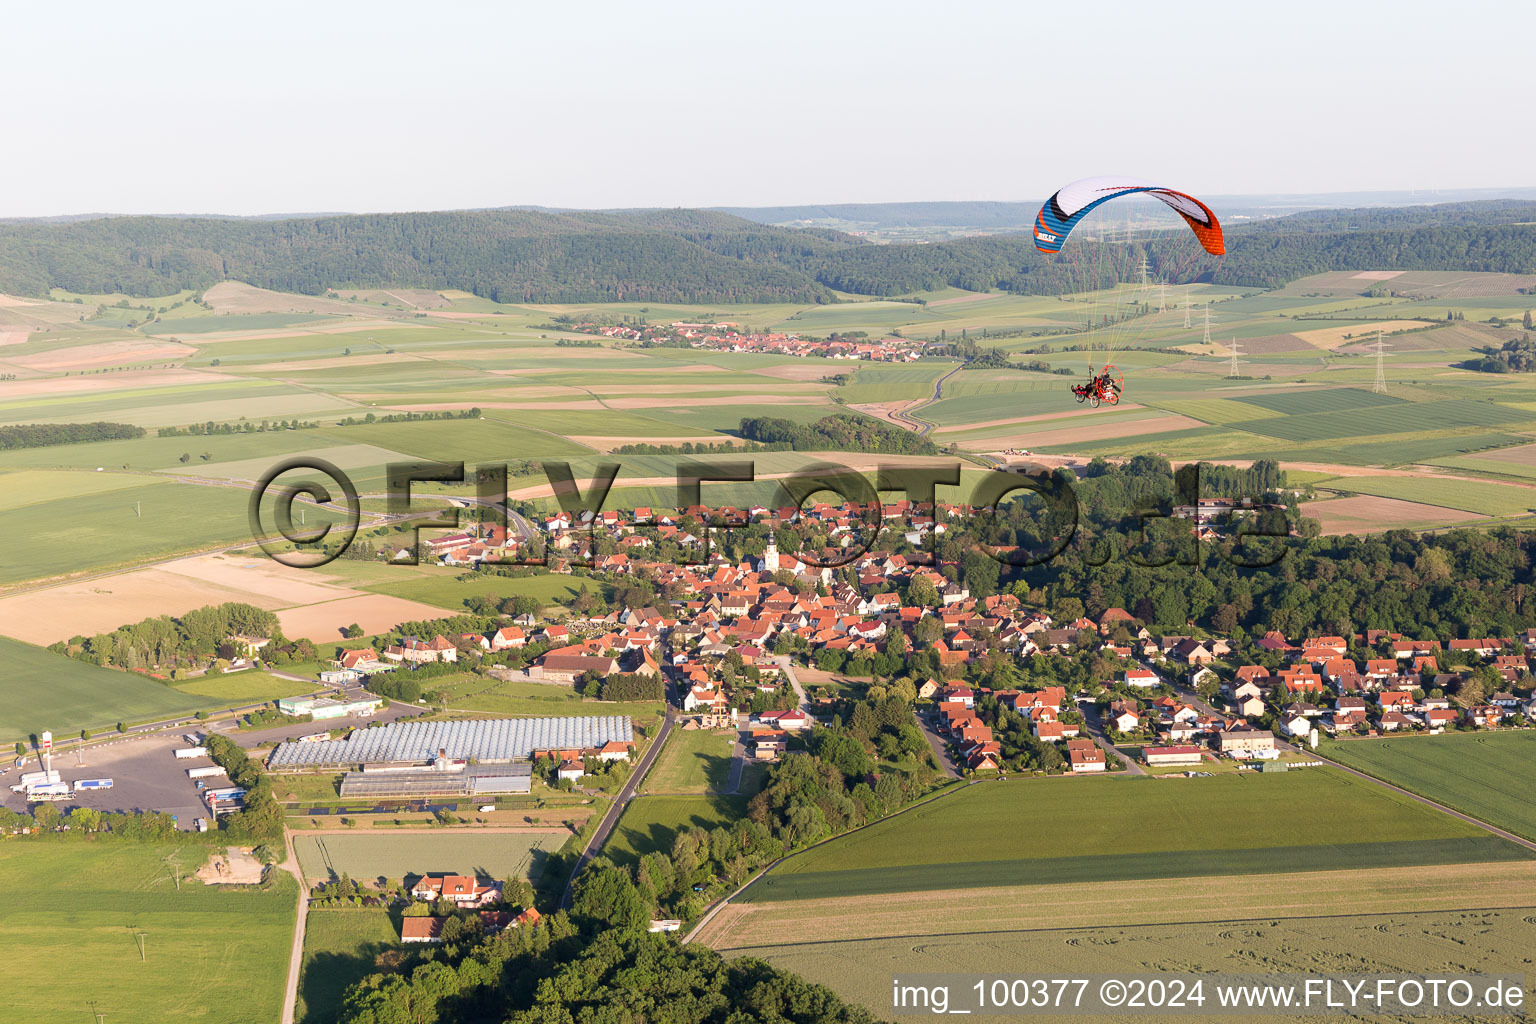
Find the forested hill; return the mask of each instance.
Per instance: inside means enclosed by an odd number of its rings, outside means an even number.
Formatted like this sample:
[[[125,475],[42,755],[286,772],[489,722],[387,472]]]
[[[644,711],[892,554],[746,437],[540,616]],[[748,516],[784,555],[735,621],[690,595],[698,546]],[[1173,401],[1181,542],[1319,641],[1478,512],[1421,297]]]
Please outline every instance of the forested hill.
[[[331,287],[450,287],[505,302],[826,302],[839,290],[871,295],[899,295],[945,287],[1047,294],[1069,290],[1059,262],[1038,253],[1029,234],[1001,234],[942,243],[876,245],[830,230],[797,230],[754,223],[725,213],[694,210],[599,212],[500,210],[255,220],[121,217],[72,222],[0,224],[0,292],[38,296],[55,287],[77,292],[161,296],[230,279],[276,290],[315,294]],[[1228,254],[1212,280],[1242,287],[1273,287],[1309,274],[1350,269],[1536,272],[1536,202],[1491,201],[1384,209],[1318,211],[1228,228]],[[1139,252],[1118,252],[1105,266],[1139,267]],[[1160,268],[1159,242],[1143,242],[1155,268]]]
[[[338,286],[456,288],[499,301],[583,302],[623,300],[687,302],[814,302],[830,300],[830,292],[804,269],[835,250],[861,246],[860,241],[834,232],[786,230],[706,211],[681,210],[611,213],[510,210],[299,218],[271,221],[194,218],[117,217],[62,224],[16,223],[0,225],[0,292],[35,296],[54,286],[77,292],[159,296],[233,279],[276,290],[313,294]]]

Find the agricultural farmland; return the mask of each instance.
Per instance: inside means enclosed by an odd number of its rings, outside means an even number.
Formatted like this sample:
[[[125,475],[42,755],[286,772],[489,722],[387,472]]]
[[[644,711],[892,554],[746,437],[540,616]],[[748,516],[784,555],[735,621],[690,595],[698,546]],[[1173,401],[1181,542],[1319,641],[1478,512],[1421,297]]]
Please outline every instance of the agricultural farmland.
[[[132,723],[191,713],[220,705],[216,699],[179,691],[166,683],[134,673],[103,668],[0,636],[0,664],[4,664],[6,700],[0,706],[0,736],[8,740],[22,739],[49,730],[62,738],[85,728],[109,728],[118,722]]]
[[[1536,839],[1536,807],[1531,800],[1531,765],[1536,762],[1536,732],[1523,731],[1378,738],[1329,743],[1324,751],[1328,757],[1527,838]]]
[[[1230,920],[1217,909],[1198,922],[1089,927],[1059,924],[1036,931],[990,931],[958,927],[947,933],[908,937],[775,945],[748,944],[728,949],[725,955],[756,957],[830,987],[842,997],[868,1005],[875,1013],[890,1014],[890,977],[928,973],[1013,975],[1019,973],[1068,977],[1089,975],[1140,976],[1159,970],[1192,972],[1422,974],[1450,973],[1476,967],[1492,972],[1524,966],[1522,952],[1536,940],[1536,920],[1527,909],[1471,909],[1288,917],[1266,913],[1251,919]],[[1017,1018],[979,1015],[973,1021],[1003,1021]]]
[[[26,897],[0,902],[0,922],[11,935],[27,934],[26,941],[7,944],[7,1000],[9,1016],[18,1021],[89,1019],[88,999],[111,1020],[195,1020],[218,1024],[278,1021],[295,918],[296,882],[283,871],[261,886],[207,886],[189,877],[209,851],[205,848],[110,841],[77,841],[16,838],[0,846],[0,889]],[[75,984],[62,971],[64,965],[89,964],[87,984]],[[138,935],[144,935],[144,960],[140,951]]]
[[[345,874],[357,880],[398,879],[408,875],[456,873],[501,879],[517,876],[537,880],[544,859],[570,836],[565,830],[531,830],[488,834],[469,832],[404,832],[392,834],[299,834],[294,837],[295,852],[306,880],[322,882]]]
[[[796,900],[826,896],[931,890],[937,870],[950,888],[1142,879],[1280,871],[1301,863],[1317,868],[1524,860],[1531,852],[1374,785],[1331,770],[1317,769],[1274,775],[1223,775],[1202,779],[1103,778],[992,782],[968,787],[787,859],[741,895],[745,901]],[[1020,833],[1018,822],[1025,819],[1052,821],[1053,828]],[[932,844],[921,836],[965,835],[964,845]]]

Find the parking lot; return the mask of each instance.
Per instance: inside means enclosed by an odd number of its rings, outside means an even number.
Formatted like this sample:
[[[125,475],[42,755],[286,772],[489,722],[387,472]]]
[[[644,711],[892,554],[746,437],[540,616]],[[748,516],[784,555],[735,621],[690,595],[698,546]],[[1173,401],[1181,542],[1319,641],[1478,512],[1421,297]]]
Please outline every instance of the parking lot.
[[[176,759],[172,751],[189,745],[180,734],[158,734],[91,746],[58,754],[51,761],[63,781],[109,778],[114,782],[110,789],[83,792],[62,805],[61,809],[77,806],[112,812],[160,811],[175,815],[178,829],[191,830],[195,819],[208,816],[207,807],[201,803],[195,781],[187,777],[186,769],[213,764],[208,758]],[[20,774],[14,770],[0,778],[0,803],[16,811],[27,811],[29,806],[23,795],[10,791]],[[228,785],[222,776],[202,781],[215,788]],[[29,757],[26,772],[41,769],[35,757]]]

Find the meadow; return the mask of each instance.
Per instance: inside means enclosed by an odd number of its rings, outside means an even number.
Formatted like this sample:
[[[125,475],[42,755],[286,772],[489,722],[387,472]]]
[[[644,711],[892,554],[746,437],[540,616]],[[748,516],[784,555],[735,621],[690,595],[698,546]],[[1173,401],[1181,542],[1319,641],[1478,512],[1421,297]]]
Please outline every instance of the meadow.
[[[398,880],[408,875],[456,873],[499,879],[520,876],[536,880],[546,854],[564,842],[564,833],[544,832],[477,834],[463,830],[388,834],[296,834],[293,845],[303,874],[309,881],[324,881],[346,874],[361,882],[384,878]]]
[[[603,851],[605,856],[621,864],[630,864],[650,852],[669,852],[679,830],[686,826],[713,828],[741,818],[745,814],[747,798],[743,796],[642,795],[633,799],[619,819]]]
[[[11,639],[0,637],[0,665],[4,665],[6,699],[0,706],[0,738],[16,741],[47,730],[62,738],[79,732],[82,728],[109,728],[120,721],[130,724],[169,716],[186,715],[221,705],[219,699],[182,692],[166,684],[138,674],[102,668]]]
[[[1297,865],[1351,867],[1513,860],[1531,857],[1531,852],[1388,790],[1330,769],[1307,769],[1277,775],[1231,774],[1202,779],[1117,778],[1020,780],[973,785],[787,859],[743,893],[742,900],[791,900],[838,894],[868,894],[982,886],[1045,884],[1049,882],[1146,879],[1286,870]],[[964,842],[932,841],[943,836],[964,837]]]
[[[611,585],[600,579],[550,574],[510,577],[431,567],[394,566],[383,581],[367,585],[365,589],[458,611],[463,611],[465,600],[488,596],[499,602],[514,596],[532,596],[545,605],[567,604],[578,595],[583,587],[595,595],[605,597],[611,592]]]
[[[125,842],[16,839],[0,846],[0,889],[25,896],[0,902],[0,921],[9,933],[27,938],[7,946],[7,1012],[17,1021],[91,1020],[92,1004],[110,1020],[195,1020],[215,1024],[246,1024],[279,1019],[295,917],[296,883],[287,872],[274,872],[271,881],[257,887],[207,886],[194,879],[175,885],[175,875],[189,876],[207,854],[206,848]],[[89,965],[84,979],[68,980],[68,967]],[[137,934],[145,936],[142,962]]]
[[[651,794],[705,793],[724,788],[729,780],[733,746],[737,737],[734,731],[726,733],[709,730],[688,731],[675,728],[669,735],[667,743],[646,778],[643,792]]]
[[[1450,733],[1439,736],[1413,736],[1378,738],[1328,743],[1323,752],[1329,757],[1516,834],[1536,841],[1536,783],[1532,780],[1531,767],[1536,760],[1536,730],[1500,732]]]
[[[338,1018],[346,989],[375,970],[375,958],[383,952],[400,948],[398,924],[389,910],[378,908],[319,908],[310,910],[306,918],[304,949],[295,1019],[300,1024],[332,1024]]]

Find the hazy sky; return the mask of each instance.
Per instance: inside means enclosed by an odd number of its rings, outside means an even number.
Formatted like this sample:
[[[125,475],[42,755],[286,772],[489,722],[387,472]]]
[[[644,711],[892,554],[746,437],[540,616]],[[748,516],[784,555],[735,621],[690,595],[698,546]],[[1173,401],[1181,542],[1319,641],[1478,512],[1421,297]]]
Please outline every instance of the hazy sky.
[[[1536,5],[1516,2],[1112,2],[843,2],[839,0],[420,3],[121,3],[10,5],[0,75],[0,217],[100,211],[253,213],[435,209],[521,204],[588,207],[1041,198],[1059,184],[1094,173],[1137,173],[1205,194],[1528,185],[1536,182],[1531,62],[1520,53],[1536,35]]]

